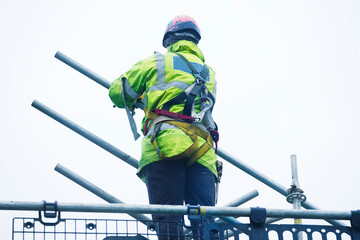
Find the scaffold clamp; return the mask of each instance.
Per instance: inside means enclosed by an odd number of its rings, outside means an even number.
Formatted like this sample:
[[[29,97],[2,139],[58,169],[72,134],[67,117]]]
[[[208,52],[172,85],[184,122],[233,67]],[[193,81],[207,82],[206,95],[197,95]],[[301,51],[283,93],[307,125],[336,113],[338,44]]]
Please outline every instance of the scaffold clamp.
[[[265,227],[266,215],[266,210],[265,208],[261,208],[257,207],[255,208],[251,208],[250,213],[250,225],[251,229],[250,234],[250,239],[263,240],[267,240],[267,235]]]
[[[205,210],[199,205],[193,206],[195,205],[189,205],[188,203],[187,208],[188,219],[191,221],[192,220],[198,221],[202,220],[202,215],[206,214],[205,213]]]
[[[288,203],[292,204],[294,199],[300,199],[301,203],[302,203],[306,201],[306,195],[305,195],[303,190],[293,185],[287,190],[288,194],[286,198],[287,202],[290,202]]]
[[[45,201],[43,201],[43,210],[44,211],[39,211],[39,219],[38,219],[43,225],[48,226],[54,226],[61,222],[60,212],[57,207],[57,201],[53,202],[54,203],[49,203]],[[56,218],[56,220],[54,221],[44,221],[43,218]],[[42,213],[43,212],[43,215]]]

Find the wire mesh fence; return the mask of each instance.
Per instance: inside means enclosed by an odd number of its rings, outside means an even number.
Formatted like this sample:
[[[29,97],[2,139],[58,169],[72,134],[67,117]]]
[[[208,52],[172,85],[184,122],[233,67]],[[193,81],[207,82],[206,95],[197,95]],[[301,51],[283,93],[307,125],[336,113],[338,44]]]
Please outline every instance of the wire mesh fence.
[[[38,218],[13,218],[13,240],[38,240],[42,239],[47,240],[104,240],[102,239],[110,240],[116,236],[120,239],[157,239],[156,232],[150,221],[148,225],[146,225],[136,220],[125,220],[103,219],[61,219],[56,223],[44,223]]]
[[[162,223],[151,222],[145,223],[134,220],[100,219],[58,219],[52,222],[45,222],[40,218],[13,218],[13,240],[143,240],[147,239],[152,240],[158,239],[163,240],[169,239],[174,240],[202,239],[207,240],[226,240],[231,239],[238,240],[242,239],[255,240],[265,239],[274,240],[297,240],[299,235],[302,234],[302,239],[307,240],[343,240],[358,239],[353,237],[351,227],[320,225],[302,225],[280,224],[267,224],[260,228],[256,228],[250,224],[232,224],[222,223],[202,224],[201,230],[192,232],[190,228],[182,223]],[[166,230],[159,234],[159,224],[162,224]]]

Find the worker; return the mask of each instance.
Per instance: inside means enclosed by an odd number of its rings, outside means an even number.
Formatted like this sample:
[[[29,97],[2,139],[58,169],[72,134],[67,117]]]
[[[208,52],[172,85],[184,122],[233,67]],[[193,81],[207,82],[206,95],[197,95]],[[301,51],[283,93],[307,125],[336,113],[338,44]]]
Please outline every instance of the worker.
[[[115,106],[132,110],[137,101],[141,101],[146,107],[141,129],[144,135],[142,142],[142,153],[137,174],[146,184],[150,204],[177,205],[190,204],[188,205],[215,206],[215,183],[218,176],[216,150],[218,137],[217,127],[211,115],[215,103],[216,91],[215,72],[204,63],[204,55],[197,45],[201,38],[200,30],[195,20],[189,16],[181,15],[172,19],[166,28],[162,43],[167,50],[165,54],[157,52],[133,65],[131,69],[112,82],[109,92],[110,97]],[[159,225],[158,234],[178,234],[184,227],[178,224],[182,222],[182,216],[172,215],[153,215],[154,222],[167,222]],[[194,233],[200,229],[199,221],[190,222]],[[202,221],[206,223],[214,222],[214,218],[210,216],[204,216]]]

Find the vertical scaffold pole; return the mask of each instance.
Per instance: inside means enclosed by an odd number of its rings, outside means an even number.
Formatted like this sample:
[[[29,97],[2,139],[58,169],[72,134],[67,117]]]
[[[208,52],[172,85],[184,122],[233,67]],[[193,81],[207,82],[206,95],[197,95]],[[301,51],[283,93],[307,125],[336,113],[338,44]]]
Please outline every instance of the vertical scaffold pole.
[[[298,177],[297,162],[297,160],[296,155],[291,155],[291,160],[292,178],[292,186],[296,188],[300,188]],[[301,209],[301,199],[298,195],[297,197],[294,197],[293,202],[293,208],[296,209]],[[297,219],[299,223],[300,222],[301,224],[301,219]],[[297,223],[296,221],[295,223]]]
[[[291,189],[294,189],[294,194],[298,193],[302,194],[302,190],[300,188],[298,177],[297,160],[296,155],[291,155],[291,159],[292,179],[292,184]],[[301,205],[302,201],[301,195],[298,194],[293,197],[293,208],[296,209],[301,209]],[[294,219],[294,223],[297,224],[302,224],[302,219],[298,218],[296,219]],[[303,235],[300,231],[298,234],[298,240],[303,240]]]

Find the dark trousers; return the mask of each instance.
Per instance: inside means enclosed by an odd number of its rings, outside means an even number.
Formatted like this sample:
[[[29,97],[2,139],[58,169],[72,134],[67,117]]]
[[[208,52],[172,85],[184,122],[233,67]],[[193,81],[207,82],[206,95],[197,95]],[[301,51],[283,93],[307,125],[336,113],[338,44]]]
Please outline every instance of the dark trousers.
[[[215,206],[215,175],[206,167],[196,162],[187,168],[186,160],[179,160],[173,161],[162,160],[150,164],[146,166],[146,182],[150,204],[177,205],[189,204],[192,205],[211,206]],[[182,216],[176,215],[153,215],[154,222],[165,222],[159,226],[158,233],[160,235],[168,236],[172,234],[176,235],[182,233],[182,226],[178,227],[182,220]],[[199,232],[199,221],[192,221],[191,224],[193,233]],[[210,223],[214,222],[214,217],[208,216],[204,216],[202,221]],[[171,237],[171,239],[179,239],[176,237]],[[167,240],[167,237],[162,238]]]

